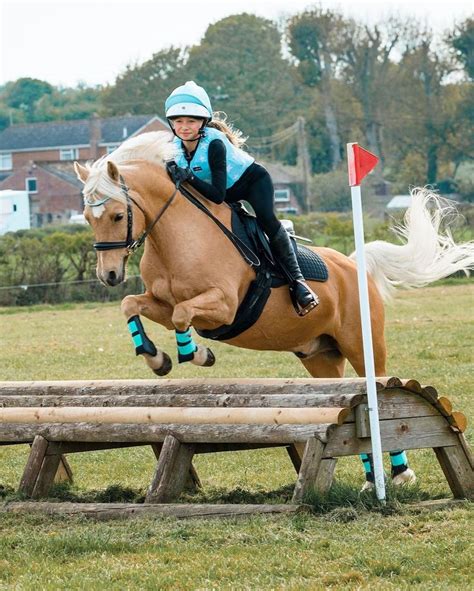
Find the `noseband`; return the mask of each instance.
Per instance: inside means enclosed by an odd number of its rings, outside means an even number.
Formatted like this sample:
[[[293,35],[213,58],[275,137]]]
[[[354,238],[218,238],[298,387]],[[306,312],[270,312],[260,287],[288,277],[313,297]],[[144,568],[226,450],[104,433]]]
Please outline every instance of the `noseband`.
[[[135,241],[132,236],[133,226],[133,216],[132,203],[146,216],[145,212],[141,206],[133,199],[129,193],[129,189],[125,183],[121,174],[119,177],[121,191],[125,195],[127,204],[127,233],[126,240],[122,241],[96,242],[92,245],[96,251],[102,251],[125,248],[130,255],[137,250],[143,243],[150,232],[171,204],[175,197],[179,187],[177,186],[172,194],[158,213],[154,220],[150,223]],[[86,204],[90,207],[96,207],[102,205],[112,198],[110,197],[104,197],[102,200],[92,202],[86,199]]]

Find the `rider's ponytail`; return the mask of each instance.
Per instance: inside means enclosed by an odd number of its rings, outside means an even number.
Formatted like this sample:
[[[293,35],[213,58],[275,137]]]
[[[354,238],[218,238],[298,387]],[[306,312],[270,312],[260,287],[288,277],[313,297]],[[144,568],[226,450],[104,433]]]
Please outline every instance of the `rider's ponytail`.
[[[227,122],[227,116],[223,111],[213,112],[213,118],[207,125],[220,131],[224,133],[232,144],[239,148],[242,147],[247,139],[240,130],[236,128],[231,124]]]

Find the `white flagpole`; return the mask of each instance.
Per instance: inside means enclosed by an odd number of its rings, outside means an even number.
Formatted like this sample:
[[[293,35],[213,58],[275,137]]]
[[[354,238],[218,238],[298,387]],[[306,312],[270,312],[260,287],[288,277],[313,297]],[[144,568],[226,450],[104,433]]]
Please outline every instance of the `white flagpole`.
[[[369,300],[365,252],[364,232],[360,185],[351,186],[351,193],[354,231],[357,267],[360,309],[362,329],[365,371],[367,383],[368,404],[374,472],[376,495],[380,501],[385,502],[385,485],[378,408],[375,375]]]

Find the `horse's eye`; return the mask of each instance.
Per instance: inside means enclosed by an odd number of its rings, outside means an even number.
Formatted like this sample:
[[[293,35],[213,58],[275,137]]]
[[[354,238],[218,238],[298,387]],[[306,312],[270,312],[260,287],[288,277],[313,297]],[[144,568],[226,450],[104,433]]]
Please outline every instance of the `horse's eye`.
[[[119,213],[115,215],[114,220],[115,222],[119,222],[120,221],[124,218],[124,214],[123,213]]]

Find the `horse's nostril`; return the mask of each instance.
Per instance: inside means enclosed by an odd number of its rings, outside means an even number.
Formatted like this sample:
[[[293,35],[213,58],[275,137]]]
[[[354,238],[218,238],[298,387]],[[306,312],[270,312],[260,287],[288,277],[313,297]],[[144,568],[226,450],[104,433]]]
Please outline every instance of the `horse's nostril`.
[[[117,276],[115,271],[111,271],[108,273],[107,282],[110,285],[115,285],[117,282]]]

